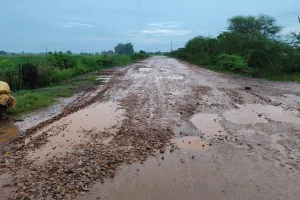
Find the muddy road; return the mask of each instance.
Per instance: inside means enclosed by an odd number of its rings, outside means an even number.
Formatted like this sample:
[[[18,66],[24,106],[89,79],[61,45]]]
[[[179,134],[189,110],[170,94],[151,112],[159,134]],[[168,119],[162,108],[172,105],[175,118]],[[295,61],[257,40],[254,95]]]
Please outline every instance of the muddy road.
[[[0,167],[0,175],[1,194],[3,199],[70,199],[145,200],[160,199],[181,200],[241,199],[245,200],[262,199],[288,199],[295,200],[300,198],[300,85],[295,83],[277,83],[254,79],[250,79],[221,74],[180,62],[174,59],[160,56],[156,56],[130,66],[107,71],[101,78],[106,80],[97,90],[86,92],[84,99],[78,98],[55,116],[34,126],[26,125],[26,119],[22,123],[27,129],[6,144],[2,151]],[[252,87],[247,91],[245,87]]]

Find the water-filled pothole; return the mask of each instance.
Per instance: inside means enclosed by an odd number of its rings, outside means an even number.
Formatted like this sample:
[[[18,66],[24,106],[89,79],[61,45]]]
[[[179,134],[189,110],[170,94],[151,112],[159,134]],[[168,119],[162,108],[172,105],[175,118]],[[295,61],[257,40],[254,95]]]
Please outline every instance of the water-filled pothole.
[[[208,146],[200,137],[196,136],[186,136],[184,137],[176,138],[171,141],[176,144],[179,148],[183,149],[194,150],[207,150],[208,148]]]

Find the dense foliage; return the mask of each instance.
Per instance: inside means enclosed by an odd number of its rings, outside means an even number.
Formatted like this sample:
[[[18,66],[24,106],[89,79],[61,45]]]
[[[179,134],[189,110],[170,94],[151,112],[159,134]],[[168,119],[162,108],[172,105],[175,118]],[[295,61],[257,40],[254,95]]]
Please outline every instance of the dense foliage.
[[[126,65],[140,59],[148,57],[148,55],[144,53],[137,53],[130,55],[104,54],[106,55],[77,55],[65,54],[61,52],[57,53],[56,52],[46,55],[48,56],[33,56],[24,58],[20,56],[10,56],[0,57],[0,80],[8,83],[13,90],[38,88],[56,84],[69,80],[79,75],[87,73],[91,71],[104,69],[110,67]]]
[[[114,48],[115,52],[115,53],[119,54],[130,55],[134,53],[133,45],[130,43],[124,44],[120,43]]]
[[[300,74],[300,53],[299,49],[300,41],[300,37],[298,33],[290,33],[290,39],[286,41],[281,41],[278,34],[281,29],[276,23],[275,19],[269,16],[261,15],[257,17],[248,16],[246,17],[240,16],[234,17],[229,20],[229,24],[228,31],[223,32],[217,38],[205,37],[199,36],[188,41],[185,47],[171,53],[171,55],[180,59],[199,65],[208,66],[213,69],[225,71],[230,71],[240,73],[244,73],[258,77],[266,77],[279,76],[291,74]]]

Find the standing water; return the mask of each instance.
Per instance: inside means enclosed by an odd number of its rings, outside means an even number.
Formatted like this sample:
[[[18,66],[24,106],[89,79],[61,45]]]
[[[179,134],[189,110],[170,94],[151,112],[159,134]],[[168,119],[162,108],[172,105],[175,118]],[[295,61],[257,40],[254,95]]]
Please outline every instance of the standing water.
[[[16,126],[12,123],[8,121],[4,121],[6,122],[0,122],[0,143],[6,142],[7,141],[12,138],[17,136],[19,134],[19,130],[17,126]]]

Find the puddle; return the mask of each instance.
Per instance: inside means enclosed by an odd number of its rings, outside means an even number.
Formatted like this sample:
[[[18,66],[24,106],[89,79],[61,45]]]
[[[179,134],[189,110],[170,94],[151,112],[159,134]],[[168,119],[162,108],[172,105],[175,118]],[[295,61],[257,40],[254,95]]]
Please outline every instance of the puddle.
[[[9,122],[3,123],[5,122],[1,122],[0,125],[0,143],[5,142],[12,138],[17,136],[19,134],[19,130],[18,127],[13,124]]]
[[[96,80],[100,81],[104,83],[108,83],[112,78],[114,76],[99,76]]]
[[[298,102],[296,103],[300,103],[300,96],[299,95],[291,94],[283,94],[282,96],[286,97],[292,100],[293,101]]]
[[[233,122],[231,123],[240,124],[251,124],[264,123],[268,123],[268,121],[262,117],[260,117],[259,118],[258,113],[253,112],[252,109],[245,107],[246,108],[241,108],[236,110],[228,111],[223,114],[226,120]]]
[[[171,141],[174,143],[180,148],[182,149],[197,150],[206,150],[208,149],[208,145],[203,141],[202,141],[200,137],[196,136],[185,136],[187,137],[182,137],[174,139]]]
[[[139,68],[139,72],[147,72],[152,70],[154,68]]]
[[[38,136],[44,132],[48,132],[48,135],[53,134],[53,136],[48,138],[46,145],[35,151],[30,154],[31,159],[32,158],[44,157],[48,154],[62,153],[71,150],[74,145],[82,144],[86,143],[89,139],[88,135],[91,133],[95,133],[105,131],[109,133],[114,133],[117,127],[123,119],[124,110],[120,109],[117,103],[111,102],[106,102],[92,105],[84,109],[70,115],[56,122],[45,128],[37,133],[33,139]]]
[[[212,135],[218,134],[218,135],[226,133],[225,132],[225,131],[221,126],[218,121],[218,114],[195,114],[190,120],[198,130],[205,134]]]
[[[167,79],[178,80],[182,80],[185,78],[182,76],[168,76],[164,77],[157,77],[161,79]]]
[[[285,149],[283,145],[282,147],[282,145],[278,143],[278,139],[277,138],[273,138],[271,141],[271,149],[275,150],[281,153],[285,153]]]
[[[241,108],[231,111],[225,112],[224,116],[227,120],[237,124],[249,124],[264,123],[268,123],[267,119],[280,122],[291,123],[300,124],[300,118],[294,115],[294,113],[290,111],[286,111],[281,107],[269,105],[253,104],[249,104],[245,105],[241,105],[239,107]]]

